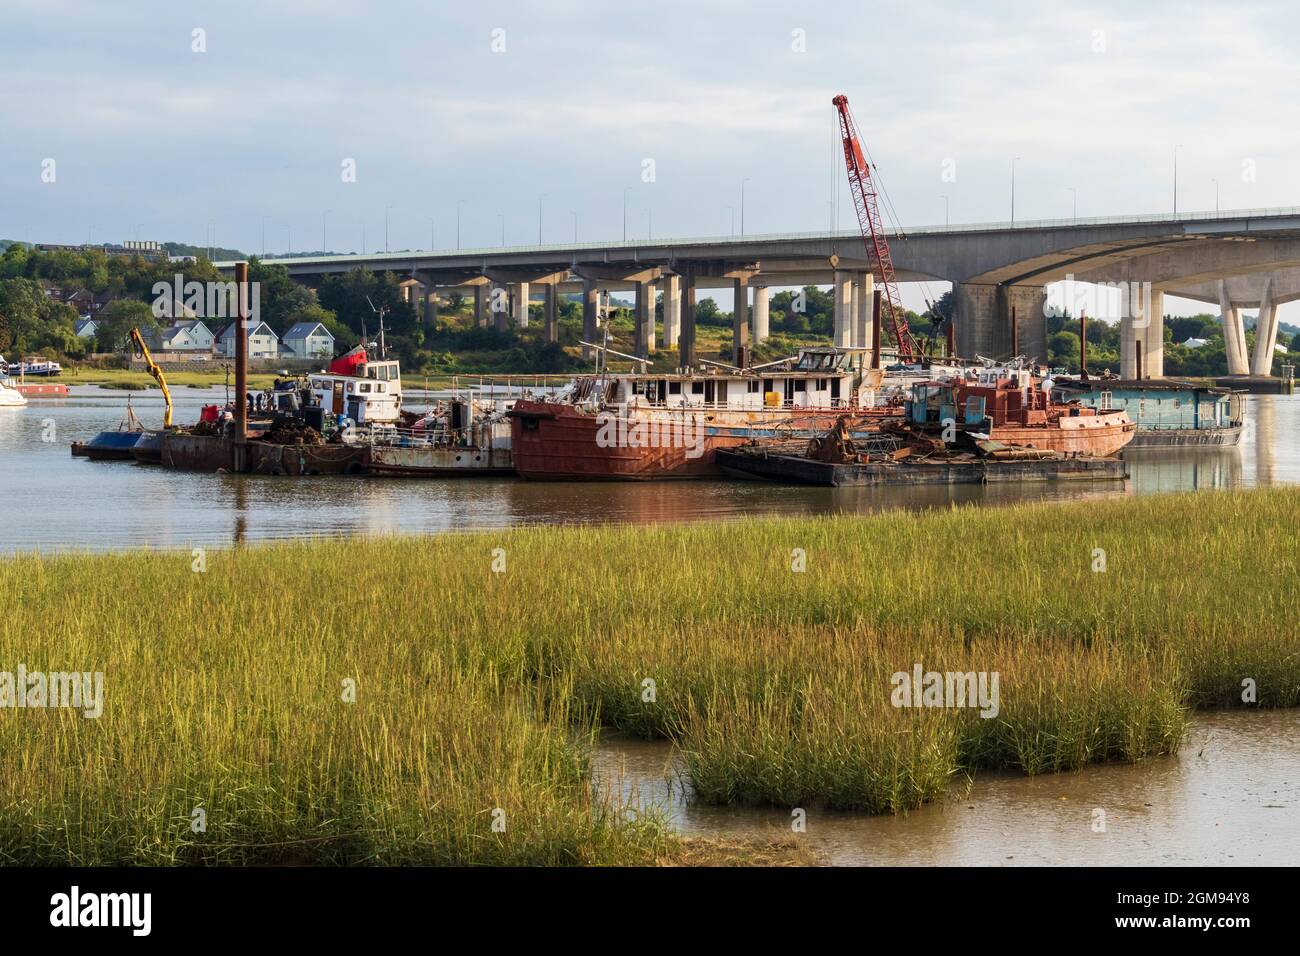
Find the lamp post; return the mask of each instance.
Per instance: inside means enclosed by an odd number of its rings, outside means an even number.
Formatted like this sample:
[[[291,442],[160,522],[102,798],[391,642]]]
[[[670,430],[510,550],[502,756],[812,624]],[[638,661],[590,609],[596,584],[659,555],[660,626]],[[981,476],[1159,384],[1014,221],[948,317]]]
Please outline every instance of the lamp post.
[[[389,213],[391,209],[391,205],[385,207],[385,253],[389,253]]]
[[[727,205],[730,212],[731,222],[730,234],[735,237],[735,209],[734,205]]]
[[[578,215],[575,211],[571,211],[571,214],[573,222],[573,240],[575,244],[578,242]]]
[[[322,215],[322,254],[324,254],[328,251],[327,236],[327,218],[331,210],[325,210]]]
[[[623,242],[626,243],[627,239],[627,203],[628,195],[631,190],[631,186],[624,187],[623,196]]]
[[[462,199],[457,202],[456,211],[456,249],[460,251],[461,245],[461,209],[466,201]]]
[[[1183,148],[1183,144],[1176,144],[1174,148],[1173,185],[1173,214],[1176,219],[1178,212],[1178,151]]]
[[[1216,216],[1220,211],[1220,199],[1219,180],[1216,178],[1212,178],[1215,186],[1215,210]]]
[[[1011,165],[1011,226],[1015,224],[1015,170],[1016,164],[1021,157],[1017,157],[1012,158]]]
[[[945,228],[948,228],[949,224],[949,196],[945,194],[940,197],[944,200],[945,210]]]
[[[740,186],[740,235],[743,237],[745,233],[745,184],[751,179],[747,177],[742,179]]]

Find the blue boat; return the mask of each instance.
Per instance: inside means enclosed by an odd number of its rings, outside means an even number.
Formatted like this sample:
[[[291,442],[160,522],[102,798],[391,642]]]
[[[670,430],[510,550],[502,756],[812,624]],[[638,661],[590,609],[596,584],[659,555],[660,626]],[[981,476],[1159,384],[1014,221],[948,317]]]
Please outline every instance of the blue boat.
[[[1244,393],[1238,390],[1174,380],[1131,380],[1098,378],[1094,376],[1086,380],[1075,378],[1057,378],[1053,380],[1053,398],[1059,401],[1074,401],[1098,409],[1123,409],[1139,427],[1127,448],[1199,446],[1233,447],[1239,443],[1244,429],[1245,410]]]

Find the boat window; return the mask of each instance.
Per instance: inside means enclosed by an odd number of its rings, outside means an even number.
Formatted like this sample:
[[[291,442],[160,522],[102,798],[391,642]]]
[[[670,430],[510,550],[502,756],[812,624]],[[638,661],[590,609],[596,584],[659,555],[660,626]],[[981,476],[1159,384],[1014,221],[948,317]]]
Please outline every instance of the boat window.
[[[700,382],[693,382],[691,386],[691,393],[695,395],[700,395],[704,393],[704,383]]]
[[[386,392],[386,386],[383,384],[376,384],[376,392],[382,393]]]
[[[347,393],[355,393],[356,389],[356,385],[353,383],[347,383]]]
[[[360,383],[358,387],[361,393],[368,393],[371,391],[371,387],[370,383]]]
[[[677,381],[671,381],[668,386],[668,394],[673,395],[677,395],[681,394],[681,382]]]
[[[1109,391],[1102,391],[1099,396],[1098,407],[1104,410],[1109,410],[1112,406],[1112,393]]]
[[[761,383],[756,380],[747,381],[747,393],[752,394],[760,392],[761,388]]]

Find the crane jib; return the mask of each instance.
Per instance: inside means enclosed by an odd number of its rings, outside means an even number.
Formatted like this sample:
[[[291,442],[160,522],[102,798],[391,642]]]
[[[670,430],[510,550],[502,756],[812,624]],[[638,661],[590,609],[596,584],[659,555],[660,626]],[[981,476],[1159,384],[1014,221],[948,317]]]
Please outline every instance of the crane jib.
[[[911,334],[903,311],[887,239],[879,212],[876,191],[870,175],[870,170],[849,109],[847,97],[838,94],[832,101],[838,112],[848,178],[866,253],[881,283],[885,300],[884,317],[897,345],[899,357],[905,361],[913,361],[921,357],[920,350]]]

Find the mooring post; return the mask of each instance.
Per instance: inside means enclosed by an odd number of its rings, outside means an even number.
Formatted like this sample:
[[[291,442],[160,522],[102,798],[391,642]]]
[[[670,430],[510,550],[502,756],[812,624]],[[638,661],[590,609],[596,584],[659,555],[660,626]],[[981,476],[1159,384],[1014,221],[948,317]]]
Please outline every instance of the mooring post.
[[[247,394],[248,338],[248,262],[240,262],[235,265],[235,276],[237,291],[237,319],[235,339],[235,390],[236,394],[235,433],[232,449],[232,471],[238,473],[246,470],[246,446],[248,430]]]
[[[872,316],[872,342],[871,369],[881,369],[881,343],[882,331],[881,327],[882,309],[882,289],[876,289],[873,293]]]
[[[1081,376],[1087,377],[1087,360],[1086,356],[1087,344],[1087,322],[1086,311],[1081,310],[1080,319],[1081,366]]]

